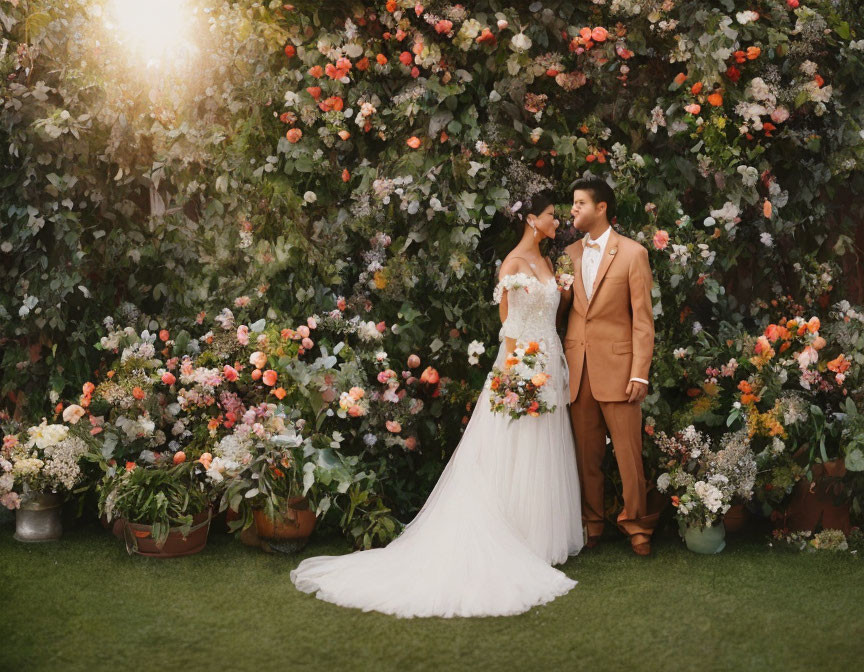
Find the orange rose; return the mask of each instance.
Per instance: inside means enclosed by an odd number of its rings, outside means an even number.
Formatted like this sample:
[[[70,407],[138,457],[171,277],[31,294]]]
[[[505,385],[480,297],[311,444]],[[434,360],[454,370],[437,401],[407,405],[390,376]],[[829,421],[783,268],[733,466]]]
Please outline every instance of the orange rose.
[[[433,384],[433,385],[438,383],[440,379],[439,373],[433,367],[429,366],[423,372],[420,377],[420,381],[424,383]]]
[[[406,144],[410,147],[414,149],[419,148],[421,144],[421,140],[415,136],[412,136],[406,140]]]
[[[723,103],[723,96],[719,93],[713,93],[708,96],[707,100],[710,104],[715,107],[720,107]]]
[[[285,389],[281,387],[275,389],[272,393],[277,397],[277,399],[281,400],[285,397],[287,393]]]
[[[289,142],[293,143],[297,143],[302,137],[302,131],[298,128],[290,128],[286,133],[286,137]]]
[[[137,386],[133,388],[132,393],[133,397],[138,400],[143,400],[146,396],[145,391],[141,388]]]
[[[275,385],[277,380],[277,373],[272,369],[264,372],[262,376],[262,380],[264,384],[271,387]]]

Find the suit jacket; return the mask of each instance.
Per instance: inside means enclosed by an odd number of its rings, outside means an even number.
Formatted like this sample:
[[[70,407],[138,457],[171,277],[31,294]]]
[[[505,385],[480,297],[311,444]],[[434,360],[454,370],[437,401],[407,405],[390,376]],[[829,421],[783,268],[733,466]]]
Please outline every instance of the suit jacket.
[[[653,281],[647,250],[637,242],[611,230],[595,279],[591,301],[587,299],[582,279],[581,264],[584,247],[581,239],[564,249],[573,259],[575,277],[564,345],[569,370],[570,402],[574,401],[578,395],[583,363],[587,363],[593,397],[599,401],[627,401],[626,389],[631,377],[638,377],[649,381],[649,372],[654,346],[654,325],[651,292]]]

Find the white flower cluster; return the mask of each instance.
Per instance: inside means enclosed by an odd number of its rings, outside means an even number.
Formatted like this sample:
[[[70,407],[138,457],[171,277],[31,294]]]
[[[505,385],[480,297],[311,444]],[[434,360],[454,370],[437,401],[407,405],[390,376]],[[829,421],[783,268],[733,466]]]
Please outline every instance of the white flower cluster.
[[[493,293],[493,303],[498,304],[502,301],[504,290],[513,291],[523,289],[528,291],[528,287],[534,278],[523,272],[505,275],[497,284]]]
[[[479,363],[479,356],[485,352],[485,346],[481,342],[474,340],[468,345],[468,359],[469,365],[475,365]]]

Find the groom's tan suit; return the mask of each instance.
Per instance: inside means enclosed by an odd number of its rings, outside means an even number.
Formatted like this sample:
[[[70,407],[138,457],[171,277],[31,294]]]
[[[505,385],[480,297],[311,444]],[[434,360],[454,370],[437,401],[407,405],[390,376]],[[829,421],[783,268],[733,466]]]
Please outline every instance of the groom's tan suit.
[[[624,506],[618,518],[618,526],[629,535],[633,544],[647,541],[657,522],[657,514],[648,515],[646,508],[646,486],[642,462],[642,420],[641,403],[628,403],[627,385],[634,378],[647,382],[654,346],[654,327],[651,294],[653,281],[646,248],[641,245],[609,228],[604,250],[591,253],[600,256],[590,300],[583,283],[582,266],[586,238],[565,248],[574,263],[575,276],[564,347],[569,369],[570,411],[577,449],[577,460],[582,489],[583,523],[589,537],[602,534],[604,515],[604,478],[601,465],[606,449],[607,430],[611,438],[622,481]]]

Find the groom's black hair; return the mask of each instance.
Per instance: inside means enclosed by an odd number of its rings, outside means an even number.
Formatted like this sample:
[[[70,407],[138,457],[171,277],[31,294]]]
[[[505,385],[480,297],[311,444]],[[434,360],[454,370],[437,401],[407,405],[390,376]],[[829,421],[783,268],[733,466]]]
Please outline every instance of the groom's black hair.
[[[571,193],[577,190],[583,190],[589,192],[595,204],[602,202],[607,203],[607,219],[611,222],[616,215],[617,205],[614,191],[605,180],[597,176],[591,176],[578,179],[571,185]]]

